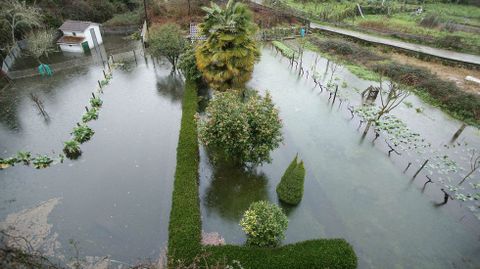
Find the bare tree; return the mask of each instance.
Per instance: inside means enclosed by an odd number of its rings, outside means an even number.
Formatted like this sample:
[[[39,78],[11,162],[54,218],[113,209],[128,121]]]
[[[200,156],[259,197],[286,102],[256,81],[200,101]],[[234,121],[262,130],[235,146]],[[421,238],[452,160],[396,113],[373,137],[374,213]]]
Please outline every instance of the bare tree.
[[[464,183],[466,179],[470,177],[474,172],[480,168],[480,152],[479,152],[474,149],[473,148],[472,153],[470,160],[470,169],[469,171],[464,178],[460,181],[458,185],[460,185]]]
[[[382,116],[389,113],[399,105],[410,95],[409,91],[400,87],[395,83],[390,81],[388,84],[388,89],[384,90],[382,85],[382,81],[380,78],[380,89],[379,93],[380,97],[380,103],[379,110],[376,114],[374,120],[370,120],[367,125],[363,133],[366,134],[371,126],[372,122],[380,120]]]
[[[25,27],[29,28],[35,26],[39,26],[41,22],[41,17],[40,10],[37,8],[26,4],[26,1],[12,0],[6,0],[2,4],[0,8],[0,21],[7,26],[10,32],[11,36],[11,41],[13,45],[16,42],[15,33],[20,27]]]

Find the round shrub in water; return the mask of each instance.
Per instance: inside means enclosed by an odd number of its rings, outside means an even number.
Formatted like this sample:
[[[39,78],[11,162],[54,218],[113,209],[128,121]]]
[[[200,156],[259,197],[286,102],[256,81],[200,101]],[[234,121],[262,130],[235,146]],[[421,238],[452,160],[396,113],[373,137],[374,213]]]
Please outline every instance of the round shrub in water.
[[[243,218],[241,219],[240,224],[247,237],[247,245],[262,247],[276,247],[284,237],[284,233],[288,225],[288,221],[287,217],[283,212],[281,208],[274,204],[264,201],[259,201],[251,204],[249,208],[244,214]]]
[[[276,189],[277,194],[280,200],[286,203],[293,205],[297,205],[301,200],[303,196],[304,186],[305,170],[303,160],[298,164],[297,155],[290,164],[281,179],[281,180]]]
[[[282,126],[278,111],[275,107],[269,93],[264,97],[259,96],[256,92],[250,91],[251,96],[243,100],[234,92],[217,93],[206,109],[206,117],[199,120],[199,137],[202,143],[211,148],[216,149],[225,156],[242,164],[259,164],[266,161],[270,161],[270,152],[276,148],[282,140],[281,126]]]

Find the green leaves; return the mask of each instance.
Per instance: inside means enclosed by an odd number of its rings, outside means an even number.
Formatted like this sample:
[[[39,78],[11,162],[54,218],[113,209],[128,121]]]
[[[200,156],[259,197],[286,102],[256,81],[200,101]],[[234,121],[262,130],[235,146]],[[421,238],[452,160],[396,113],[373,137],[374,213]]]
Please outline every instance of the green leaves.
[[[89,141],[94,134],[94,132],[91,128],[86,125],[80,125],[75,128],[74,129],[72,133],[74,137],[74,140],[80,143],[85,143],[83,142]]]
[[[293,205],[297,205],[301,200],[303,196],[304,186],[305,170],[304,166],[303,161],[297,162],[297,155],[290,164],[281,179],[281,180],[276,189],[277,194],[280,200],[286,203]]]
[[[171,23],[167,23],[160,26],[155,26],[150,30],[149,41],[149,50],[151,54],[157,57],[163,57],[167,58],[172,65],[175,71],[180,55],[185,51],[187,45],[186,40],[183,36],[180,26],[176,24]]]
[[[32,160],[33,164],[36,169],[41,169],[49,167],[50,165],[53,161],[49,156],[45,155],[42,155],[37,157]]]
[[[276,247],[284,237],[284,233],[288,226],[288,221],[287,217],[283,212],[281,208],[274,204],[272,204],[266,201],[253,202],[245,213],[240,222],[240,225],[247,236],[247,245],[251,246],[266,247]]]
[[[63,151],[66,155],[67,157],[71,159],[75,159],[79,157],[81,154],[80,144],[78,141],[74,140],[72,140],[64,142],[64,147]]]
[[[277,148],[282,139],[281,129],[282,125],[278,113],[268,93],[264,99],[254,92],[245,102],[242,102],[236,93],[228,92],[216,94],[206,110],[206,117],[200,118],[198,122],[200,140],[207,146],[221,152],[227,157],[238,161],[243,164],[249,163],[254,164],[258,164],[270,160],[270,151]]]
[[[196,60],[198,69],[201,71],[205,80],[213,89],[223,91],[230,89],[241,89],[251,77],[253,70],[254,64],[259,58],[260,53],[257,42],[253,39],[256,31],[256,26],[253,22],[252,15],[249,9],[242,3],[233,1],[229,1],[224,10],[212,2],[211,8],[204,8],[207,14],[203,22],[200,26],[203,35],[208,39],[198,45],[196,52]]]
[[[99,111],[95,108],[93,108],[88,111],[82,116],[82,122],[85,123],[90,122],[88,121],[97,120],[98,118]]]

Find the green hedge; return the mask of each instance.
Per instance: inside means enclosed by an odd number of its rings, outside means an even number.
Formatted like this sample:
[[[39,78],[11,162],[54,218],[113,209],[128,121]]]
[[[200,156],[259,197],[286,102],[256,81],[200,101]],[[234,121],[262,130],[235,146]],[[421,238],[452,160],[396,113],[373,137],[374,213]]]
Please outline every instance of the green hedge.
[[[357,259],[351,246],[344,239],[327,239],[311,240],[287,245],[277,248],[260,248],[230,245],[220,246],[201,246],[201,216],[199,203],[198,182],[198,170],[199,160],[196,122],[194,118],[197,108],[198,101],[196,84],[192,81],[187,80],[183,102],[183,112],[177,152],[177,163],[172,200],[172,207],[170,215],[168,251],[169,259],[169,268],[175,268],[179,264],[189,265],[198,256],[204,254],[208,257],[208,264],[212,265],[218,262],[226,262],[232,264],[233,260],[238,260],[244,268],[322,268],[356,268]]]
[[[201,215],[199,205],[198,182],[198,168],[199,160],[197,134],[197,129],[194,117],[197,110],[197,104],[198,100],[196,84],[191,81],[187,81],[183,101],[183,109],[179,139],[177,150],[177,162],[172,199],[172,206],[170,215],[168,248],[169,260],[170,264],[180,259],[188,265],[200,251],[201,233]]]
[[[299,204],[302,199],[304,190],[304,186],[305,170],[303,162],[298,163],[296,156],[286,170],[279,183],[276,189],[277,194],[280,200],[286,203],[293,205]]]
[[[306,268],[310,269],[317,268],[357,268],[357,258],[350,244],[343,239],[320,239],[304,241],[298,243],[286,245],[278,248],[259,248],[229,245],[221,246],[210,246],[206,247],[206,252],[210,254],[209,259],[215,261],[227,259],[227,261],[239,260],[243,268],[258,269],[284,269]]]

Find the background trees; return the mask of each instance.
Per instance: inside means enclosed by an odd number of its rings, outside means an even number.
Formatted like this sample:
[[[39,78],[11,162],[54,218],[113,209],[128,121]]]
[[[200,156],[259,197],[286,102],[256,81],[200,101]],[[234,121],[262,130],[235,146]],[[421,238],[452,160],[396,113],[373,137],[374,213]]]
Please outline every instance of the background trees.
[[[16,39],[15,35],[18,29],[26,29],[30,28],[34,26],[39,26],[41,22],[41,17],[40,10],[35,7],[27,5],[25,1],[21,2],[18,0],[7,0],[3,2],[0,8],[0,22],[4,25],[9,29],[11,40],[10,40],[12,45],[15,43]]]
[[[163,56],[171,63],[173,67],[173,71],[175,71],[177,66],[180,55],[185,51],[186,47],[186,41],[182,34],[180,27],[177,24],[168,23],[163,25],[159,26],[152,27],[150,32],[149,47],[151,54],[157,57]]]
[[[200,26],[202,34],[208,39],[200,44],[196,51],[196,56],[198,68],[202,73],[204,78],[213,89],[224,91],[228,89],[242,89],[247,81],[251,78],[255,61],[258,60],[260,53],[257,44],[254,39],[256,28],[252,18],[252,13],[244,4],[229,0],[224,10],[213,2],[209,8],[203,8],[207,14],[203,22]]]

